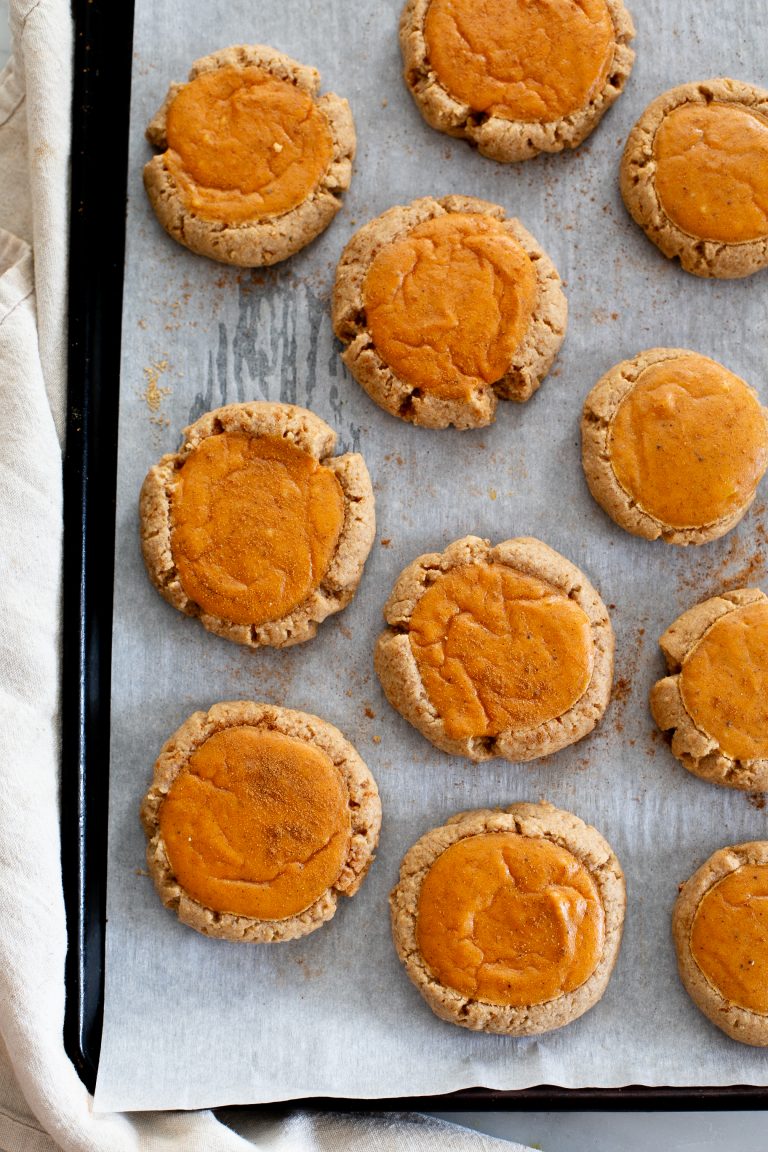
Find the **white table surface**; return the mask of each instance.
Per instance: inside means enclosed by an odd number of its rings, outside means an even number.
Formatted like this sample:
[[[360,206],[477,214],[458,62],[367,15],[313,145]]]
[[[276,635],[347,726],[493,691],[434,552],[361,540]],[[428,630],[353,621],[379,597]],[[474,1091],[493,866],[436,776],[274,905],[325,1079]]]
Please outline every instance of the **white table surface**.
[[[735,1112],[642,1113],[552,1112],[458,1112],[433,1114],[453,1123],[463,1125],[497,1137],[516,1140],[547,1152],[647,1152],[658,1149],[668,1152],[768,1152],[768,1113],[739,1111]],[[7,22],[8,0],[0,0],[0,69],[6,64],[10,51],[10,35]]]

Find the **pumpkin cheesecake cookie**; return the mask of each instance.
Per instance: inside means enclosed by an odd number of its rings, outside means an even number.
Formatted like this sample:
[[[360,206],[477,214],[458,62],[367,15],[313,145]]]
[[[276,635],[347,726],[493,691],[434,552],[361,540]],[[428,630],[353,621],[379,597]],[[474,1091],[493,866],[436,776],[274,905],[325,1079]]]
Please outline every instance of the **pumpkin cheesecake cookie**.
[[[243,45],[222,49],[193,63],[187,84],[172,83],[164,103],[147,128],[147,139],[160,152],[145,165],[143,182],[160,223],[173,238],[196,253],[232,265],[251,267],[271,265],[293,255],[321,233],[341,208],[341,196],[350,183],[356,140],[349,104],[332,93],[319,96],[320,73],[262,45]]]
[[[577,817],[547,804],[518,803],[505,810],[480,810],[460,814],[425,835],[406,853],[390,903],[394,944],[410,978],[438,1017],[468,1029],[519,1036],[543,1033],[561,1027],[582,1015],[603,996],[619,952],[626,903],[624,877],[616,856],[600,834]]]
[[[682,983],[697,1007],[719,1028],[733,1039],[752,1046],[768,1047],[768,841],[757,841],[730,846],[714,853],[682,887],[673,912],[673,934]]]
[[[500,206],[474,198],[454,195],[438,199],[428,197],[390,209],[361,228],[346,245],[337,269],[333,300],[333,327],[345,347],[342,358],[354,377],[378,405],[395,416],[425,427],[479,428],[492,422],[499,399],[528,400],[551,367],[566,332],[567,305],[555,266],[533,237]]]
[[[688,771],[713,783],[748,791],[768,791],[768,597],[758,589],[739,589],[705,600],[679,617],[658,641],[667,661],[668,675],[653,686],[650,698],[651,712],[660,729],[671,734],[671,751]]]
[[[383,610],[388,629],[380,635],[375,652],[375,667],[389,703],[440,750],[478,761],[499,757],[525,762],[553,753],[581,739],[592,730],[608,706],[612,681],[614,638],[607,611],[599,595],[579,569],[548,546],[530,537],[508,540],[492,547],[489,542],[470,535],[451,544],[444,552],[423,555],[403,570]]]
[[[582,451],[584,472],[593,497],[616,523],[634,535],[681,545],[699,545],[722,536],[739,522],[753,502],[760,481],[768,465],[768,413],[750,386],[714,360],[684,349],[653,348],[615,366],[599,380],[585,400],[582,421]]]
[[[166,742],[154,767],[154,780],[142,803],[141,818],[148,839],[147,856],[149,870],[161,899],[183,923],[208,936],[240,941],[275,942],[303,937],[334,916],[339,895],[354,896],[372,862],[379,835],[381,808],[376,784],[362,759],[336,728],[313,715],[265,704],[241,701],[216,704],[207,712],[195,712]]]
[[[768,90],[725,77],[702,82],[685,84],[665,92],[649,105],[627,139],[620,172],[621,192],[628,211],[653,243],[669,258],[677,257],[685,271],[701,277],[740,278],[768,266]]]
[[[499,162],[519,162],[543,152],[556,152],[579,145],[622,92],[632,67],[634,27],[622,0],[486,0],[481,6],[472,0],[408,0],[401,16],[400,35],[405,81],[427,123],[439,131],[469,140],[484,155]]]
[[[141,545],[149,576],[160,594],[177,609],[198,619],[208,631],[249,647],[285,647],[313,638],[319,622],[348,605],[356,589],[375,534],[374,497],[364,459],[358,454],[333,455],[337,435],[315,414],[293,405],[265,402],[231,404],[206,414],[185,430],[182,447],[150,469],[142,488],[140,504]]]

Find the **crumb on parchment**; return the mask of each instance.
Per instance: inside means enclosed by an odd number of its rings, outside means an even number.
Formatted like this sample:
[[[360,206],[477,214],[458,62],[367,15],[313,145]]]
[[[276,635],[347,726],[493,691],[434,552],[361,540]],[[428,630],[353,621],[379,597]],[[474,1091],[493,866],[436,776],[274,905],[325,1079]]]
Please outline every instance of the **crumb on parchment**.
[[[145,380],[145,388],[141,395],[141,399],[145,402],[150,413],[150,422],[161,427],[168,427],[169,419],[160,412],[161,405],[164,397],[170,395],[172,389],[168,386],[160,386],[158,382],[160,378],[168,369],[168,362],[166,358],[158,361],[153,361],[143,369]]]

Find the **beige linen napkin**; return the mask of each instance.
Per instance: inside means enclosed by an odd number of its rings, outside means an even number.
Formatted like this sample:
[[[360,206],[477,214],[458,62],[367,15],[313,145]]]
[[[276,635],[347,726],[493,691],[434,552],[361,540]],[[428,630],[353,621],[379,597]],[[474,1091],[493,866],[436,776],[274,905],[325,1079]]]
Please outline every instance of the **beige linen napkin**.
[[[413,1149],[464,1152],[518,1147],[418,1116],[295,1115],[270,1118],[243,1113],[93,1114],[88,1096],[63,1050],[65,923],[60,874],[58,814],[60,569],[62,528],[61,457],[66,391],[66,298],[72,30],[67,0],[10,0],[15,55],[0,77],[0,584],[3,601],[0,624],[0,1146],[7,1152],[130,1152],[183,1148],[184,1152],[246,1152],[254,1147],[272,1152]]]

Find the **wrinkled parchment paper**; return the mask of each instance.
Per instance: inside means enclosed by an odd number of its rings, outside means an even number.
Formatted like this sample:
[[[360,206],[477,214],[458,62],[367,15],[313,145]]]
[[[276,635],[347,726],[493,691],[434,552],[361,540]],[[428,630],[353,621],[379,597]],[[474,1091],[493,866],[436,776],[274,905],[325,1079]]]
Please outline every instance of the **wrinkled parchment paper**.
[[[119,436],[105,1020],[96,1101],[99,1110],[185,1108],[322,1095],[361,1098],[436,1093],[467,1087],[767,1084],[768,1053],[728,1041],[693,1006],[677,980],[669,924],[677,887],[712,851],[728,843],[767,836],[767,821],[758,799],[710,786],[686,774],[656,734],[647,708],[648,687],[664,670],[656,638],[684,608],[721,590],[765,579],[765,496],[725,540],[689,551],[632,538],[613,525],[588,495],[580,464],[578,424],[582,400],[599,375],[619,360],[654,345],[688,346],[723,362],[768,396],[766,274],[731,284],[696,280],[662,258],[627,217],[618,195],[617,168],[624,139],[647,102],[672,84],[724,74],[765,84],[768,4],[744,0],[629,0],[638,30],[636,67],[624,95],[580,151],[504,168],[426,127],[401,82],[396,30],[400,0],[208,0],[137,0]],[[138,807],[162,741],[195,709],[243,697],[315,712],[338,726],[368,762],[380,785],[385,817],[378,858],[358,897],[342,902],[334,922],[301,941],[272,947],[211,941],[182,926],[161,905],[146,874]],[[163,452],[177,448],[182,427],[213,406],[257,397],[308,405],[338,431],[341,450],[363,451],[376,489],[378,533],[358,594],[349,609],[322,625],[316,640],[284,652],[249,652],[209,635],[161,601],[144,574],[137,538],[137,497],[145,471]],[[472,1034],[435,1019],[401,969],[391,945],[386,901],[407,846],[457,810],[543,797],[575,812],[609,838],[627,874],[629,900],[623,949],[606,996],[588,1015],[557,1033],[524,1040]],[[469,532],[497,540],[521,534],[538,536],[586,570],[609,606],[617,637],[616,697],[595,734],[541,763],[472,765],[439,753],[387,706],[372,670],[371,655],[388,589],[406,562]],[[570,331],[555,369],[528,405],[501,404],[495,426],[475,432],[429,432],[380,412],[343,369],[331,330],[329,300],[335,262],[354,228],[394,204],[457,191],[502,203],[536,235],[559,267],[570,303]],[[171,81],[185,79],[191,61],[219,47],[242,42],[264,42],[322,70],[323,86],[351,100],[359,141],[354,178],[341,215],[319,241],[274,271],[237,271],[190,254],[161,231],[142,191],[141,168],[151,154],[142,133]]]

